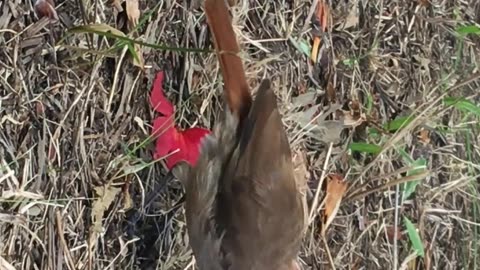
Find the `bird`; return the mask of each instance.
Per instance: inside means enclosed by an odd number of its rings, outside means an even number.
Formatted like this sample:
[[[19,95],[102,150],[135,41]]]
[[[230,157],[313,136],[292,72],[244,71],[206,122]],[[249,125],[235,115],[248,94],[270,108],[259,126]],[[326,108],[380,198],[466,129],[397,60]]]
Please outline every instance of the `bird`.
[[[187,234],[199,270],[300,270],[299,256],[306,220],[304,183],[295,177],[291,150],[286,131],[283,125],[272,83],[269,78],[262,79],[257,88],[255,98],[253,98],[239,53],[240,49],[233,27],[232,20],[226,0],[206,0],[203,5],[223,79],[223,94],[225,105],[211,133],[203,138],[199,147],[199,157],[194,165],[184,163],[176,167],[176,175],[183,184],[185,191],[185,210]]]

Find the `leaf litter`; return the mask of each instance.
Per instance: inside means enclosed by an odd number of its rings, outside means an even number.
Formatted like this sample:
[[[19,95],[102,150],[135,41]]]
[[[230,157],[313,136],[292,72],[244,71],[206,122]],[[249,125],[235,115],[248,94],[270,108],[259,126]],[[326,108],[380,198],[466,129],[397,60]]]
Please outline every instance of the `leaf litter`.
[[[307,230],[300,256],[303,267],[320,270],[329,264],[336,268],[395,269],[393,261],[421,269],[474,268],[478,261],[476,224],[480,222],[474,209],[479,209],[475,165],[479,163],[477,135],[478,100],[476,91],[480,85],[476,75],[478,63],[478,1],[445,1],[444,5],[434,5],[428,1],[387,1],[324,1],[329,11],[328,26],[322,36],[315,63],[311,59],[313,40],[322,29],[310,31],[309,3],[284,3],[255,1],[233,7],[234,22],[241,30],[240,42],[248,50],[243,59],[253,86],[257,78],[269,76],[276,88],[290,138],[303,153],[309,176],[307,194],[315,191],[320,173],[345,175],[349,182],[348,190],[361,190],[341,200],[340,206],[325,235],[328,249],[318,244],[316,224],[321,223],[321,214]],[[152,109],[149,98],[150,81],[158,70],[164,70],[175,93],[166,93],[177,101],[170,123],[180,133],[180,123],[186,126],[212,125],[219,108],[220,93],[216,91],[218,64],[211,53],[206,53],[211,46],[201,7],[194,9],[188,4],[147,1],[139,2],[140,19],[134,31],[116,26],[118,12],[114,6],[80,1],[65,1],[54,6],[61,23],[54,23],[45,17],[40,20],[34,8],[24,10],[19,3],[0,6],[0,27],[3,31],[0,57],[2,78],[0,90],[0,160],[9,171],[0,171],[0,201],[3,215],[21,218],[27,222],[0,222],[0,255],[15,269],[51,269],[72,268],[61,252],[46,252],[62,248],[71,252],[75,264],[93,269],[146,269],[151,266],[163,269],[188,268],[193,259],[184,238],[185,230],[181,201],[182,191],[177,181],[167,181],[165,167],[150,162],[156,149],[144,143],[151,131],[147,126],[162,114]],[[89,210],[99,198],[95,190],[103,181],[126,172],[129,176],[116,179],[131,197],[132,210],[116,207],[118,192],[101,217],[104,234],[94,240],[101,248],[85,248],[92,218]],[[425,246],[424,258],[418,256],[412,240],[416,236],[403,233],[395,254],[392,239],[377,236],[400,229],[394,226],[395,183],[401,185],[407,180],[417,180],[422,177],[399,211],[410,220],[421,238],[414,243]],[[137,44],[156,49],[144,54],[144,70],[128,61],[114,61],[119,53],[105,53],[112,40],[114,45]],[[430,174],[404,176],[408,170],[399,172],[406,163],[395,147],[416,155],[425,144],[434,150],[423,154]],[[121,38],[109,36],[105,27],[96,35],[89,28],[81,34],[66,36],[58,46],[51,42],[52,35],[68,32],[67,27],[86,27],[93,22],[117,29]],[[398,133],[393,147],[377,156],[348,149],[351,143],[377,146]],[[4,191],[18,190],[21,183],[30,194],[44,194],[44,198],[19,202],[15,197],[3,198]],[[338,141],[339,131],[342,139],[329,155],[324,172],[322,166],[327,157],[325,145],[311,145],[309,140]],[[151,204],[143,204],[143,196],[156,192],[156,184],[167,186]],[[105,172],[106,163],[127,157],[126,170],[118,167]],[[293,109],[290,101],[302,91],[307,88],[307,95]],[[192,67],[197,71],[195,84],[188,83]],[[332,131],[321,129],[325,121],[334,121]],[[351,101],[358,101],[360,110],[347,109]],[[62,226],[56,226],[55,212],[59,209]],[[115,81],[111,70],[120,70],[122,75]],[[430,125],[428,136],[417,128]],[[30,202],[40,202],[41,210],[29,206]],[[109,113],[102,110],[108,101],[112,105]],[[411,123],[405,116],[422,117]],[[154,13],[145,11],[155,6],[160,7]],[[106,92],[115,88],[111,101]],[[62,120],[67,111],[76,115]],[[131,21],[124,9],[125,23]],[[327,251],[336,259],[330,262]],[[125,6],[126,1],[113,1]],[[127,83],[126,76],[136,83]],[[364,219],[364,228],[357,223]]]

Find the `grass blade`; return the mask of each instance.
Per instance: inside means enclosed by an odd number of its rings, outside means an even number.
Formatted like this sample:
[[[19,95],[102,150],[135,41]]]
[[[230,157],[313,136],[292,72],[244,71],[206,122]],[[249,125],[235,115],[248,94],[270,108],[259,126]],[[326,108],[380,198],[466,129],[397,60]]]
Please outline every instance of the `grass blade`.
[[[424,250],[423,243],[413,223],[406,217],[404,217],[404,224],[406,227],[409,238],[413,248],[416,251],[417,255],[423,258],[424,256]]]
[[[480,108],[475,104],[468,100],[464,98],[463,98],[446,97],[444,100],[444,104],[448,106],[452,106],[459,110],[466,112],[474,113],[476,116],[480,117]]]
[[[381,150],[382,149],[380,146],[372,144],[366,143],[352,143],[349,145],[349,149],[352,151],[367,153],[374,154],[378,154]]]
[[[409,124],[413,119],[413,117],[407,116],[401,116],[403,117],[398,117],[395,119],[389,122],[384,125],[384,129],[388,131],[393,132]]]

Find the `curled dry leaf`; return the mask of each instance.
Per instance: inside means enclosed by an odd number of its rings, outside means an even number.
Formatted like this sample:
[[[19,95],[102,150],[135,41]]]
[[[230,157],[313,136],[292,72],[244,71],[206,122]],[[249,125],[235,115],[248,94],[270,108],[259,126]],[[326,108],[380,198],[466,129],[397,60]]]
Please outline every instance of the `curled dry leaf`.
[[[36,13],[39,18],[46,17],[50,18],[52,20],[58,20],[58,16],[56,11],[55,9],[55,5],[54,0],[37,0],[34,5],[34,8]]]
[[[98,233],[102,233],[102,219],[105,212],[110,206],[121,189],[114,187],[109,184],[108,185],[93,188],[98,196],[93,204],[92,211],[92,219],[93,223],[92,228],[94,232]]]
[[[333,220],[336,215],[338,211],[343,197],[347,189],[348,184],[344,181],[343,177],[337,174],[328,174],[327,186],[326,190],[327,190],[324,202],[325,203],[324,214],[322,218],[322,226],[321,233],[323,237],[325,234],[326,230]]]

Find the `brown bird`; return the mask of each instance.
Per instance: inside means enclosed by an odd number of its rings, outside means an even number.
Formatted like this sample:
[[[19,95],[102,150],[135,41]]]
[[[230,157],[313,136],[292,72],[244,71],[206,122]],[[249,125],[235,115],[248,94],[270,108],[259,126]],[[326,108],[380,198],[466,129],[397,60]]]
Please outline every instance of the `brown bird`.
[[[199,269],[204,270],[228,269],[233,270],[292,270],[300,269],[297,259],[305,226],[305,207],[302,182],[295,179],[290,147],[277,106],[277,101],[269,80],[265,79],[260,83],[254,102],[250,92],[242,62],[238,55],[240,51],[233,29],[228,8],[224,0],[206,0],[204,6],[208,24],[212,34],[224,81],[224,92],[227,108],[214,128],[213,134],[208,136],[202,141],[198,161],[192,168],[184,163],[176,173],[185,186],[186,196],[186,220],[190,244],[194,253]]]

